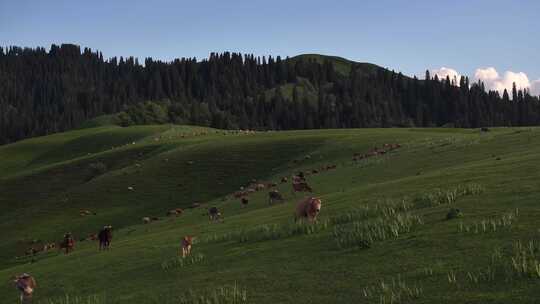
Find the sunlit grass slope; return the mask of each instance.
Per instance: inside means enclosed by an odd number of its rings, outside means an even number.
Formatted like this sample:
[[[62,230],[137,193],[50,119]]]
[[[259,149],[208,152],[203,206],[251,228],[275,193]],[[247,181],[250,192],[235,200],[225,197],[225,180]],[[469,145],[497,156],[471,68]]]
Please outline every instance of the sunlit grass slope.
[[[536,303],[540,281],[540,221],[540,128],[502,128],[489,131],[454,129],[372,129],[269,132],[235,132],[188,126],[163,125],[122,128],[109,126],[84,129],[27,140],[0,147],[0,225],[3,232],[0,238],[0,276],[6,279],[0,290],[1,303],[16,303],[17,295],[7,278],[19,272],[31,272],[40,283],[34,300],[39,303],[65,303],[65,297],[78,298],[85,303],[190,303],[186,292],[205,297],[222,288],[237,288],[252,303]],[[49,241],[60,240],[64,232],[70,231],[81,239],[108,223],[115,227],[111,251],[99,252],[95,241],[78,242],[74,253],[67,256],[54,252],[36,254],[33,263],[29,257],[20,258],[33,240]],[[307,181],[324,203],[317,225],[293,223],[294,206],[304,195],[292,193],[290,183],[280,183],[280,179],[300,170],[307,172],[315,169],[320,173],[307,175]],[[231,194],[252,181],[277,183],[287,202],[268,206],[266,190],[249,195],[249,206],[244,208]],[[192,258],[177,259],[180,241],[185,234],[197,236]],[[382,155],[352,161],[354,153],[365,154],[373,148],[397,143],[402,146]],[[216,205],[224,214],[224,222],[210,223],[205,210]],[[166,217],[166,211],[183,207],[184,213],[178,217]],[[143,226],[141,217],[160,217],[158,221]],[[449,209],[459,209],[459,218],[447,219]],[[79,216],[80,209],[92,210],[97,215]],[[336,169],[320,170],[330,165],[336,165]],[[102,169],[96,173],[94,169],[99,162]],[[189,208],[194,203],[202,204],[199,208]]]

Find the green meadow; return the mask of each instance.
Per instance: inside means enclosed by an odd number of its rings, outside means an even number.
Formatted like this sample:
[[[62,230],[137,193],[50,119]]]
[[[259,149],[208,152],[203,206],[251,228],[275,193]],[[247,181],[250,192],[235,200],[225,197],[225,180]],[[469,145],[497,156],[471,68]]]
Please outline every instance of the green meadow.
[[[38,281],[34,302],[43,304],[160,303],[538,303],[540,275],[540,128],[493,128],[484,133],[477,129],[358,129],[263,132],[226,131],[200,127],[171,125],[122,127],[96,124],[83,129],[25,140],[0,147],[0,279],[0,303],[18,303],[18,294],[10,279],[15,273],[30,272]],[[268,188],[249,195],[249,204],[245,207],[231,194],[252,183],[276,183],[286,202],[268,205]],[[296,203],[308,195],[322,199],[322,210],[316,223],[293,222]],[[77,241],[74,253],[66,255],[54,250],[25,256],[30,247],[61,240],[64,232],[73,232]],[[99,252],[96,241],[80,241],[107,224],[114,227],[112,249]],[[293,173],[319,171],[305,176],[314,193],[293,193],[290,180]],[[197,237],[190,257],[179,258],[180,239],[187,234]],[[401,147],[379,155],[353,161],[354,153],[364,154],[385,144],[397,144]],[[207,208],[217,206],[223,214],[223,222],[209,222]],[[182,208],[185,212],[177,217],[166,216],[168,209]],[[156,221],[143,225],[142,217],[159,217]],[[80,210],[90,210],[93,214],[81,216]],[[289,183],[280,183],[282,177],[288,177]],[[322,169],[335,164],[336,169]]]

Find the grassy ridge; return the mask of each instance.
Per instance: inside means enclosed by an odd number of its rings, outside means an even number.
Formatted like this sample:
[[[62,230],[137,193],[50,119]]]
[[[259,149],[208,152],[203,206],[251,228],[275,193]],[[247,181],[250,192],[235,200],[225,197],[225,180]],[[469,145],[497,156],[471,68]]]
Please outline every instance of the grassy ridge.
[[[0,275],[6,278],[15,273],[25,271],[35,274],[40,285],[37,300],[60,300],[67,294],[73,297],[94,297],[108,303],[178,303],[189,294],[205,297],[246,297],[248,303],[388,303],[431,302],[472,303],[499,302],[534,303],[536,295],[535,263],[527,264],[527,269],[517,268],[512,261],[522,262],[524,247],[514,243],[520,238],[523,244],[538,237],[537,208],[540,171],[540,129],[495,129],[485,134],[477,130],[429,129],[387,129],[272,132],[245,134],[193,127],[169,126],[131,128],[100,127],[74,131],[0,147],[0,155],[9,162],[0,165],[5,173],[0,180],[1,198],[0,226],[10,234],[0,237]],[[292,195],[289,183],[277,187],[285,195],[286,203],[268,206],[265,191],[251,195],[249,205],[245,209],[230,194],[253,179],[276,182],[295,171],[319,168],[329,164],[337,164],[337,169],[309,176],[308,181],[323,200],[323,209],[318,226],[299,226],[291,222],[294,204],[302,195]],[[42,254],[33,265],[17,259],[31,239],[55,240],[67,229],[79,236],[94,232],[105,223],[115,226],[113,251],[97,252],[95,243],[81,241],[73,255]],[[178,218],[164,218],[165,212],[172,208],[189,206],[194,202],[219,206],[225,215],[224,223],[208,223],[204,208],[190,209]],[[175,262],[181,235],[197,235],[194,260]],[[386,143],[400,143],[402,147],[384,155],[356,162],[351,161],[353,153],[363,153]],[[106,172],[89,180],[87,168],[96,161],[106,164]],[[6,284],[0,288],[0,298],[16,299],[14,288]],[[481,185],[482,190],[472,195],[458,195],[464,186]],[[459,208],[464,216],[454,220],[445,220],[449,208]],[[165,219],[146,225],[141,225],[141,216],[158,216]],[[79,217],[79,208],[98,212],[95,216]],[[474,233],[490,223],[502,223],[494,229]],[[407,209],[383,207],[404,202],[410,205]],[[507,217],[517,209],[517,213],[508,224]],[[491,259],[494,252],[501,252],[496,262]],[[526,255],[530,261],[536,254],[534,250]],[[367,239],[370,246],[357,246]]]

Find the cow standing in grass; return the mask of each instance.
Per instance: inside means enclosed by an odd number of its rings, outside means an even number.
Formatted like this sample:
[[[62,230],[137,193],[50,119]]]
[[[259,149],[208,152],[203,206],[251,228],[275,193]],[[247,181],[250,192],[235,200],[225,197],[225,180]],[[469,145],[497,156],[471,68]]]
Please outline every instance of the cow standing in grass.
[[[274,202],[275,201],[283,202],[284,200],[283,196],[281,194],[278,190],[273,190],[268,193],[269,200],[269,204],[272,205]]]
[[[64,236],[64,238],[60,244],[59,245],[59,249],[64,251],[65,254],[68,254],[74,250],[74,246],[75,242],[74,238],[73,238],[71,233],[66,233]]]
[[[306,219],[310,222],[315,222],[319,213],[320,213],[322,202],[321,200],[315,197],[310,197],[302,200],[297,204],[295,215],[295,222],[301,219]]]
[[[182,257],[184,258],[192,253],[191,252],[194,238],[193,236],[185,236],[182,240],[181,244],[182,250]]]
[[[106,250],[110,249],[110,245],[112,241],[112,226],[104,226],[104,228],[98,233],[99,245],[99,250]]]
[[[32,300],[34,291],[37,286],[35,279],[30,275],[26,273],[21,274],[23,275],[15,276],[14,282],[16,287],[20,292],[20,300],[22,304],[28,304],[32,303]]]
[[[242,197],[241,200],[242,207],[246,207],[249,203],[249,202],[248,198]]]
[[[219,211],[217,207],[212,207],[208,209],[209,220],[212,221],[216,221],[221,219],[222,221],[222,215],[220,211]]]

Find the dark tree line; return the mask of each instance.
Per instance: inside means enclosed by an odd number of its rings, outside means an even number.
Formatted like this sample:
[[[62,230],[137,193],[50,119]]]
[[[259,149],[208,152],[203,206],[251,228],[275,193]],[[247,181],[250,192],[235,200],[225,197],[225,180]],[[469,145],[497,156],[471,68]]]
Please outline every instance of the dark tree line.
[[[104,114],[118,113],[118,121],[123,125],[166,122],[195,124],[230,129],[308,129],[319,128],[443,126],[467,127],[540,125],[540,100],[526,91],[514,89],[501,95],[497,92],[486,91],[482,83],[470,84],[468,79],[439,79],[426,73],[425,79],[421,80],[369,65],[351,63],[350,73],[338,72],[331,58],[296,57],[292,59],[276,57],[258,57],[233,53],[211,54],[209,58],[198,62],[193,58],[177,59],[171,62],[160,62],[147,57],[143,66],[133,57],[104,59],[102,54],[86,48],[82,50],[76,45],[65,44],[60,46],[53,45],[48,52],[43,48],[0,47],[0,143],[7,143],[24,138],[63,131],[76,127],[86,120]],[[152,104],[144,101],[160,101]]]

